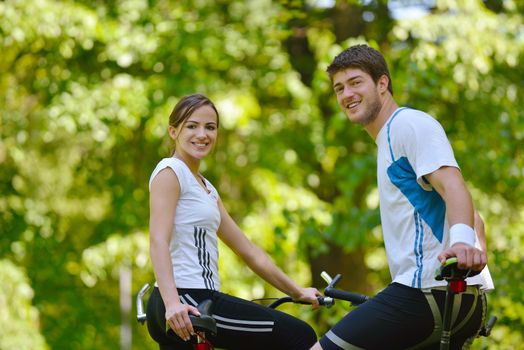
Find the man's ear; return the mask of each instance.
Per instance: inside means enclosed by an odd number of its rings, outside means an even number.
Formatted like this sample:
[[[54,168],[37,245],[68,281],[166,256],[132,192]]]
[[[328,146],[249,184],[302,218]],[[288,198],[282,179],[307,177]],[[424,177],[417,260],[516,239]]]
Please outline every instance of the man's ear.
[[[177,131],[176,128],[170,125],[168,128],[168,132],[170,136],[173,140],[176,140],[177,135]]]
[[[377,84],[379,89],[380,93],[386,92],[388,89],[389,82],[389,78],[384,74],[379,79]]]

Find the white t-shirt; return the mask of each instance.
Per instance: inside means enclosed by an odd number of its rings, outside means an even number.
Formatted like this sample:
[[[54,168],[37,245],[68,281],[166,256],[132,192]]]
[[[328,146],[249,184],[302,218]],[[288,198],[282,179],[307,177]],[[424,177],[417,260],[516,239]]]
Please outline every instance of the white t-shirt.
[[[434,275],[440,264],[437,258],[442,251],[449,247],[449,227],[446,217],[446,206],[444,200],[423,176],[431,173],[443,166],[458,167],[451,146],[441,125],[431,116],[421,111],[405,108],[400,108],[395,111],[382,128],[376,138],[378,148],[377,163],[377,175],[379,192],[381,220],[389,267],[393,282],[397,282],[411,287],[424,289],[447,284],[435,280]],[[481,284],[483,289],[493,289],[493,284],[487,266],[480,275],[468,279],[468,285]]]
[[[170,245],[170,251],[175,281],[177,288],[189,288],[219,290],[220,286],[218,271],[218,258],[217,231],[221,221],[220,212],[218,206],[218,192],[211,183],[203,178],[206,186],[210,192],[209,195],[198,182],[184,162],[176,158],[164,158],[158,164],[151,175],[149,183],[149,189],[154,178],[160,171],[167,167],[171,168],[177,176],[180,186],[180,196],[176,208]]]

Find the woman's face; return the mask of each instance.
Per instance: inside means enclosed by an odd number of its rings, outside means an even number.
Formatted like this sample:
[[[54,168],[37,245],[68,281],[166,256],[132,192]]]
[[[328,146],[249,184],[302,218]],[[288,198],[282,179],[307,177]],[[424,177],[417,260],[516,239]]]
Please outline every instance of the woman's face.
[[[169,131],[170,135],[176,142],[175,153],[185,158],[201,159],[208,155],[214,146],[218,135],[217,115],[214,109],[210,106],[205,105],[195,110],[191,116],[177,128],[170,126]]]

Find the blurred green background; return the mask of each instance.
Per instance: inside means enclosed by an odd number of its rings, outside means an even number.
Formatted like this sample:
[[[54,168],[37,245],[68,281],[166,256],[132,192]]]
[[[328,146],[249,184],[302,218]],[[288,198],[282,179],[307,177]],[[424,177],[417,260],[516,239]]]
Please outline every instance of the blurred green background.
[[[166,132],[169,113],[180,96],[199,91],[214,99],[222,116],[218,148],[204,163],[203,174],[215,184],[230,212],[252,240],[265,249],[286,272],[301,284],[323,288],[320,272],[343,273],[342,287],[372,294],[390,282],[379,223],[375,168],[375,144],[359,126],[351,125],[338,109],[325,69],[335,54],[352,44],[366,42],[382,51],[389,62],[397,102],[432,113],[443,124],[487,228],[490,266],[497,288],[489,297],[490,312],[500,318],[490,338],[477,340],[474,349],[523,349],[524,338],[524,266],[524,174],[524,4],[516,0],[403,0],[273,0],[85,0],[81,1],[5,0],[0,3],[0,343],[0,349],[157,349],[144,328],[135,321],[134,295],[144,283],[154,280],[148,253],[148,178],[159,159],[169,155],[170,144]],[[247,298],[274,297],[282,295],[255,276],[223,245],[219,262],[224,291]],[[341,302],[331,309],[313,312],[306,306],[290,305],[283,309],[311,322],[320,336],[349,309]]]

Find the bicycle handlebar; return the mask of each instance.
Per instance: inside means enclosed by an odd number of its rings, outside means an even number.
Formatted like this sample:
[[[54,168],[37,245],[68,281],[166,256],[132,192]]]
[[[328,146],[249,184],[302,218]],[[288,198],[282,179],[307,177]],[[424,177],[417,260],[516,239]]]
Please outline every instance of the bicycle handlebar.
[[[334,305],[336,299],[347,301],[354,305],[360,305],[369,299],[368,296],[356,293],[349,292],[335,288],[335,286],[340,280],[343,277],[339,274],[332,278],[324,271],[321,275],[324,280],[329,284],[324,290],[324,296],[317,297],[319,305],[329,308]],[[139,291],[136,298],[137,320],[142,324],[144,324],[147,318],[146,314],[144,311],[142,299],[149,289],[151,287],[147,282]],[[282,304],[290,302],[301,304],[309,304],[308,302],[296,301],[289,296],[285,296],[272,302],[268,307],[275,309]]]
[[[482,327],[480,332],[479,333],[480,336],[489,337],[491,333],[491,331],[497,321],[497,317],[495,316],[491,316],[487,323]]]
[[[341,290],[334,288],[327,288],[323,291],[325,295],[333,298],[347,301],[354,305],[358,305],[362,304],[368,300],[369,298],[368,296],[356,293],[349,292]]]
[[[142,298],[145,293],[149,290],[150,286],[147,282],[140,290],[137,295],[136,301],[137,315],[137,320],[143,325],[147,318],[145,311],[144,313],[143,307]]]
[[[471,269],[465,270],[458,268],[458,260],[455,256],[446,260],[435,272],[435,279],[439,281],[445,280],[448,281],[452,281],[465,280],[466,278],[471,277],[478,275],[480,271],[473,270]]]
[[[286,296],[284,297],[278,298],[278,299],[271,303],[271,304],[267,306],[274,309],[281,305],[285,303],[292,302],[298,304],[303,304],[307,305],[311,303],[301,301],[297,301],[293,300],[290,296]],[[317,299],[319,303],[319,305],[329,308],[334,304],[334,302],[333,298],[329,297],[318,296]]]
[[[367,301],[369,297],[365,295],[346,291],[334,288],[335,286],[342,278],[341,274],[337,274],[333,279],[327,272],[323,271],[320,276],[329,284],[324,290],[324,295],[317,298],[320,305],[325,306],[329,308],[335,303],[335,299],[343,300],[349,302],[353,305],[358,305],[362,304]],[[295,303],[304,304],[310,304],[306,302],[294,301],[291,297],[287,296],[275,300],[273,303],[272,303],[267,307],[275,308],[285,303],[291,302]]]
[[[365,295],[351,292],[343,291],[345,290],[336,289],[335,286],[342,278],[341,274],[337,274],[333,279],[324,270],[321,274],[322,278],[329,284],[324,290],[324,295],[336,299],[344,300],[349,302],[353,305],[358,305],[362,304],[367,301],[369,297]]]
[[[217,330],[216,321],[211,315],[211,308],[212,302],[210,299],[206,299],[197,305],[197,309],[200,311],[200,316],[189,315],[190,320],[193,326],[196,331],[200,331],[214,335],[217,335]]]

